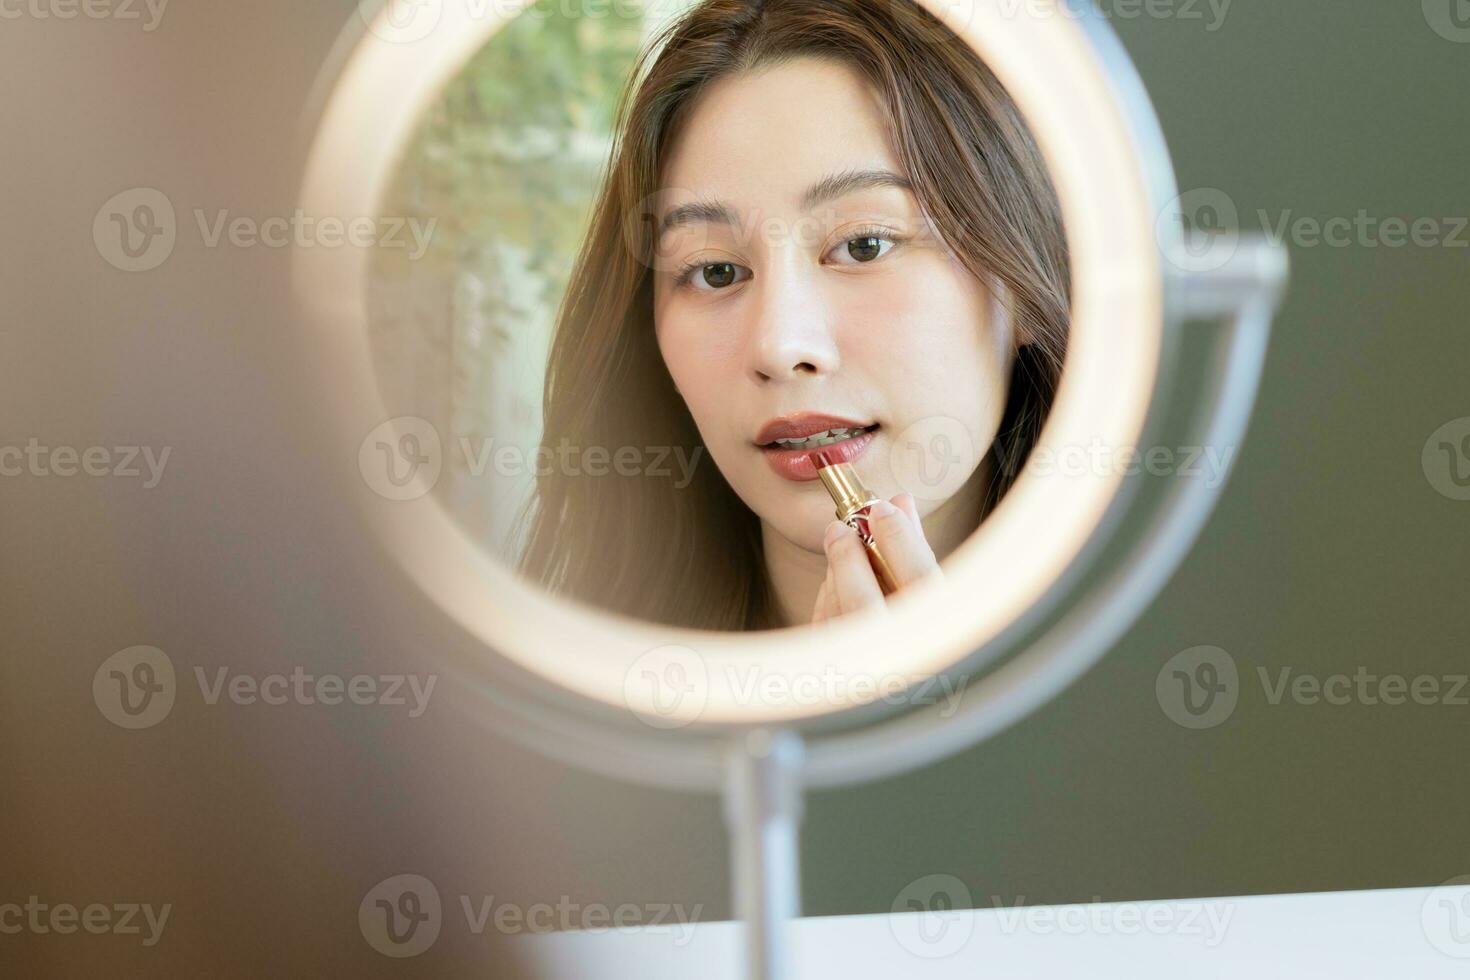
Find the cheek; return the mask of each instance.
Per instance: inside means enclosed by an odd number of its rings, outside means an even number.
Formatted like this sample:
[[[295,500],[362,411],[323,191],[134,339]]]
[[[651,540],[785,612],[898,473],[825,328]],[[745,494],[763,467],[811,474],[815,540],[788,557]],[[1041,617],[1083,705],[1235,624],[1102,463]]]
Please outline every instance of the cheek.
[[[671,299],[655,312],[655,328],[657,343],[665,364],[679,386],[687,391],[685,379],[689,385],[701,380],[730,382],[741,369],[742,325],[733,311],[691,308],[696,304],[682,304]]]
[[[992,404],[1003,400],[1009,364],[1010,338],[1004,322],[997,322],[988,290],[960,267],[936,257],[915,273],[897,277],[870,297],[862,318],[874,328],[863,333],[872,340],[865,357],[882,378],[896,410],[906,408],[918,415],[945,414],[976,422],[989,415]]]
[[[656,327],[658,347],[669,374],[707,443],[722,428],[720,420],[729,410],[729,400],[720,394],[730,390],[738,364],[733,358],[734,346],[722,340],[722,335],[705,324],[669,317],[658,322]]]

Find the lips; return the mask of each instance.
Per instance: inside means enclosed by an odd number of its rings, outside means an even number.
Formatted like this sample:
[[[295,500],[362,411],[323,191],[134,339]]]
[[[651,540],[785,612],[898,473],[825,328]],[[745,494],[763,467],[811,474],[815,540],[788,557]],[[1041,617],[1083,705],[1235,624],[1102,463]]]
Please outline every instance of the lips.
[[[851,429],[868,429],[876,423],[817,413],[802,412],[776,418],[767,422],[754,438],[755,445],[765,448],[778,439],[802,439],[824,431]]]
[[[819,480],[814,458],[819,451],[835,462],[853,463],[864,454],[876,438],[880,428],[876,423],[858,430],[856,435],[814,448],[801,447],[791,448],[768,445],[759,448],[774,473],[784,479],[796,482],[808,482]]]

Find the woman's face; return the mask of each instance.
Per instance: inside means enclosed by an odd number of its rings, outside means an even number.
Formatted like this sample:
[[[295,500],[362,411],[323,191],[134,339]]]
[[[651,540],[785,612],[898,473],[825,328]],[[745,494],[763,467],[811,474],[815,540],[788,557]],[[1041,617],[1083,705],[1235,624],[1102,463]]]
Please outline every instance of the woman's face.
[[[797,421],[795,432],[830,428],[826,415],[872,432],[850,438],[838,431],[832,451],[848,457],[864,482],[885,499],[903,490],[913,493],[923,516],[933,512],[974,473],[996,435],[1014,350],[1006,319],[982,283],[969,274],[929,227],[914,194],[888,180],[832,186],[832,178],[864,171],[902,175],[877,98],[857,75],[838,61],[809,57],[715,82],[691,108],[664,165],[656,209],[661,225],[687,204],[660,238],[655,266],[655,327],[661,353],[713,460],[737,494],[773,530],[801,548],[818,553],[834,507],[808,458],[811,442],[792,449],[764,448],[781,420]]]

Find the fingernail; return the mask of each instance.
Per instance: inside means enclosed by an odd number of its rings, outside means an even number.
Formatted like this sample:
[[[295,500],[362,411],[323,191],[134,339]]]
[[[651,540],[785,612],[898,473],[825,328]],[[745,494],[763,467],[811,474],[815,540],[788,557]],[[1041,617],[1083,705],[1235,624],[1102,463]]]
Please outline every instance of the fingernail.
[[[877,520],[891,516],[898,513],[898,509],[892,502],[885,500],[879,500],[870,506],[869,512],[871,519]]]
[[[847,526],[844,522],[834,520],[827,526],[824,537],[824,549],[830,548],[843,534]]]

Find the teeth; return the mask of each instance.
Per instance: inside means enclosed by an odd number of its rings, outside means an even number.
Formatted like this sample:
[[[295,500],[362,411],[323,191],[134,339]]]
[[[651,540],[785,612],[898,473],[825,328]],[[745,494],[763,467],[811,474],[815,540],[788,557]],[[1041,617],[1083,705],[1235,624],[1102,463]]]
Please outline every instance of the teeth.
[[[832,429],[815,433],[809,436],[798,439],[780,439],[774,440],[774,445],[784,448],[793,449],[811,449],[829,445],[855,437],[865,431],[864,427]]]

